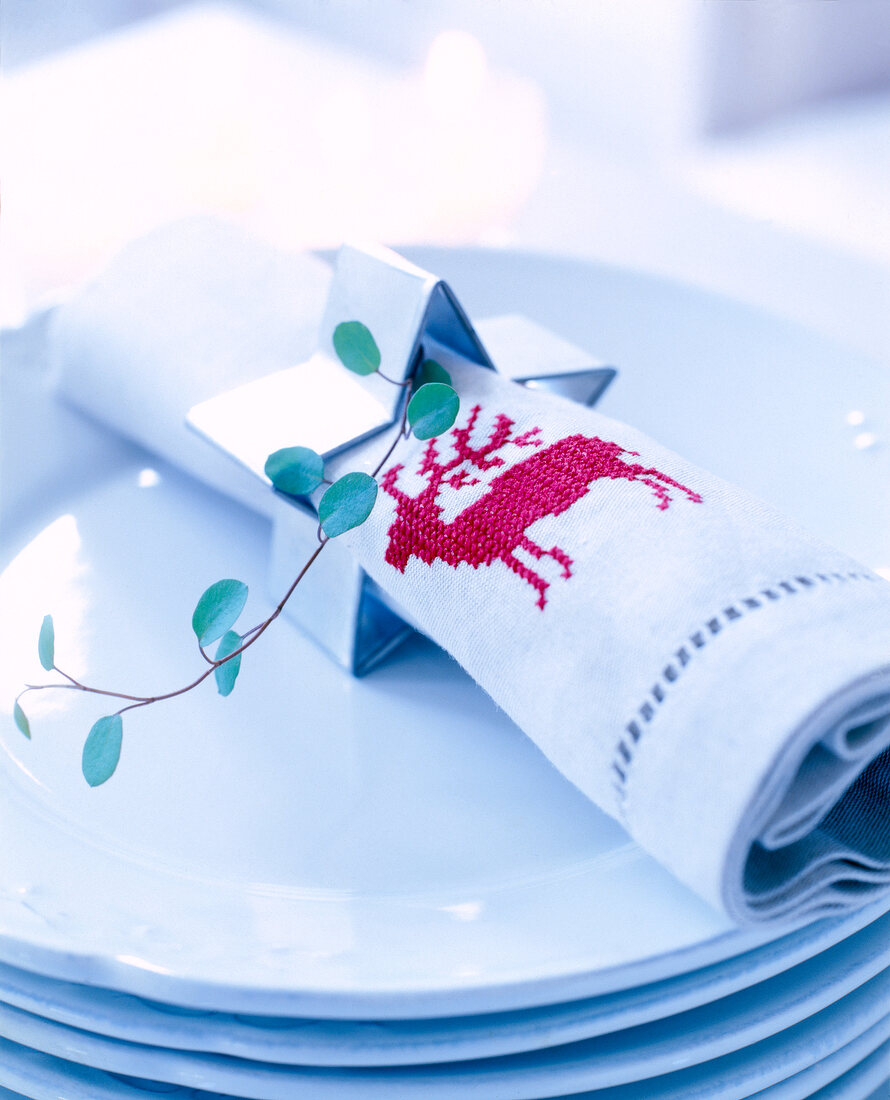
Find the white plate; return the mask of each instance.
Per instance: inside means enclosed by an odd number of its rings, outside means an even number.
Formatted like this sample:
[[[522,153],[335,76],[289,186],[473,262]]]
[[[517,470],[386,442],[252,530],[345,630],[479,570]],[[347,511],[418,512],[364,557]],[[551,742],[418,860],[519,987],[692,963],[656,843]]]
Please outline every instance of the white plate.
[[[873,1049],[876,1027],[840,1051],[777,1084],[751,1095],[747,1100],[799,1100],[806,1095],[812,1100],[886,1100],[888,1089],[887,1075],[890,1071],[890,1040],[863,1058],[861,1051]],[[76,1094],[69,1091],[70,1083],[59,1085],[59,1079],[65,1072],[59,1070],[57,1060],[49,1062],[37,1053],[31,1060],[21,1047],[14,1056],[18,1066],[9,1072],[7,1079],[25,1080],[28,1093],[14,1092],[0,1085],[0,1100],[25,1100],[25,1096],[39,1100],[56,1100],[59,1087],[66,1087],[65,1096],[71,1100],[113,1100],[137,1100],[140,1094],[155,1092],[183,1100],[213,1100],[212,1095],[150,1082],[141,1082],[138,1088],[120,1080],[90,1074],[98,1091],[83,1093],[84,1081],[78,1082]],[[608,1100],[608,1093],[575,1094],[574,1100]],[[857,1056],[863,1059],[836,1078],[841,1063],[851,1065]],[[643,1100],[625,1091],[622,1096],[612,1093],[614,1100]],[[820,1081],[829,1082],[814,1093],[809,1092]],[[44,1072],[39,1071],[42,1059]],[[847,1051],[856,1052],[851,1058]]]
[[[890,1094],[890,1081],[887,1076],[890,1072],[890,1043],[886,1043],[877,1051],[845,1075],[814,1094],[809,1100],[886,1100]]]
[[[574,1044],[538,1055],[456,1064],[451,1067],[416,1067],[399,1074],[391,1070],[305,1069],[298,1074],[284,1069],[274,1090],[264,1087],[271,1079],[243,1074],[247,1097],[261,1093],[293,1100],[302,1096],[315,1100],[367,1100],[371,1097],[401,1100],[471,1097],[475,1100],[531,1100],[575,1094],[582,1090],[593,1100],[738,1100],[778,1085],[770,1100],[798,1100],[829,1080],[842,1063],[828,1059],[848,1046],[862,1059],[890,1038],[890,1016],[886,1015],[890,986],[890,974],[885,972],[841,1001],[791,1028],[731,1054],[656,1077],[601,1089],[603,1064],[593,1053],[608,1054],[609,1038]],[[136,1095],[136,1088],[102,1070],[76,1064],[0,1038],[0,1083],[42,1100],[54,1100],[59,1093],[67,1100],[103,1100],[110,1095],[123,1099]],[[141,1077],[139,1089],[160,1091],[165,1085]],[[200,1089],[205,1080],[198,1075],[176,1087]],[[222,1094],[203,1091],[187,1094],[195,1100],[209,1100]],[[807,1083],[804,1091],[792,1079],[796,1073]],[[108,1092],[113,1081],[119,1090]],[[821,1073],[823,1059],[829,1069]],[[241,1091],[226,1095],[244,1097]]]
[[[411,643],[384,669],[360,683],[348,679],[293,632],[272,630],[228,701],[202,691],[129,719],[121,769],[106,787],[89,791],[79,774],[81,742],[101,707],[70,692],[30,703],[35,739],[27,743],[7,720],[2,727],[0,958],[50,976],[119,989],[191,1007],[313,1017],[380,1018],[453,1015],[552,1003],[656,981],[736,955],[785,930],[738,933],[631,843],[619,827],[572,789],[450,660],[426,642]],[[763,314],[666,282],[586,264],[468,251],[416,253],[413,258],[448,277],[473,316],[519,309],[619,364],[623,374],[603,405],[726,476],[735,478],[874,566],[890,561],[890,517],[876,507],[888,479],[887,449],[855,450],[844,413],[890,409],[890,378],[856,354]],[[20,681],[38,674],[33,643],[43,613],[56,614],[58,660],[103,683],[151,687],[178,683],[194,660],[188,622],[197,593],[219,576],[241,576],[254,584],[251,612],[260,617],[267,531],[262,522],[165,469],[152,487],[139,474],[147,459],[86,432],[33,394],[30,406],[3,433],[5,475],[24,485],[36,465],[45,491],[30,493],[4,528],[0,601],[4,626],[0,701],[7,712]]]
[[[429,1064],[518,1053],[589,1038],[670,1016],[719,999],[713,1010],[734,1009],[732,994],[786,970],[818,951],[818,942],[837,922],[821,922],[731,960],[660,982],[581,1001],[504,1013],[411,1021],[328,1021],[282,1017],[244,1016],[186,1010],[108,990],[56,981],[0,964],[0,1000],[29,1014],[96,1034],[147,1045],[293,1065],[362,1066]],[[890,915],[885,915],[856,934],[849,920],[844,926],[851,936],[818,956],[820,995],[830,1000],[829,973],[842,980],[850,976],[855,952],[867,968],[881,965],[874,960],[890,937]],[[784,998],[788,988],[773,982],[758,986],[766,1008],[777,1010],[774,990]],[[801,984],[798,971],[787,971],[787,980]]]
[[[808,1100],[886,1100],[890,1092],[890,1082],[887,1077],[890,1072],[890,1043],[885,1043],[856,1066],[812,1095]],[[770,1100],[766,1095],[761,1100]]]
[[[576,1050],[584,1049],[584,1087],[608,1087],[669,1073],[680,1068],[719,1057],[783,1032],[868,983],[890,997],[890,943],[884,923],[880,922],[828,952],[754,987],[693,1010],[564,1048],[571,1063],[577,1062]],[[319,1071],[295,1065],[283,1066],[260,1061],[136,1044],[69,1027],[0,1003],[0,1035],[15,1042],[64,1059],[105,1070],[262,1100],[287,1100],[302,1087],[314,1086]],[[344,1094],[360,1095],[365,1079],[378,1089],[389,1079],[394,1094],[454,1082],[454,1089],[473,1088],[475,1095],[497,1096],[490,1081],[528,1077],[544,1066],[554,1078],[559,1074],[560,1049],[550,1045],[534,1054],[406,1069],[398,1066],[367,1071],[341,1069]],[[484,1018],[475,1018],[481,1032],[488,1030]],[[338,1074],[332,1070],[325,1080],[335,1080]]]
[[[852,1090],[857,1099],[866,1096],[875,1083],[880,1081],[882,1068],[885,1076],[890,1069],[890,1020],[885,1018],[837,1050],[817,1060],[797,1073],[755,1094],[752,1100],[801,1100],[805,1097],[815,1100],[827,1100],[822,1091],[832,1096],[832,1100],[846,1100],[847,1090]]]

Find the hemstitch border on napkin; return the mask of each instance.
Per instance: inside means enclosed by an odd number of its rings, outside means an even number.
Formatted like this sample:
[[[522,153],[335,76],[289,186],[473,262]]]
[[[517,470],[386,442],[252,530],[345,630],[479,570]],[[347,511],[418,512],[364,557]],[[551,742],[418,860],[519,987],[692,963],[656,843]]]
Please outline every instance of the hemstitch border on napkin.
[[[757,594],[736,601],[705,622],[701,629],[693,631],[685,642],[676,649],[634,717],[626,725],[624,734],[617,743],[612,765],[614,775],[613,784],[622,810],[626,799],[628,778],[636,749],[643,736],[647,724],[653,721],[671,686],[690,662],[696,650],[702,649],[729,624],[772,603],[823,584],[856,580],[876,581],[880,579],[876,574],[851,572],[845,573],[832,572],[797,576],[760,590]]]

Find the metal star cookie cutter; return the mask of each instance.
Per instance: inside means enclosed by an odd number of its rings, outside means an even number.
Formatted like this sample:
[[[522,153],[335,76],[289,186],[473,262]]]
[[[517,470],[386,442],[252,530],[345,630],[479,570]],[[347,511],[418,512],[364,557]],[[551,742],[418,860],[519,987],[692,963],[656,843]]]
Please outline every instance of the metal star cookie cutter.
[[[339,251],[321,326],[318,349],[309,360],[241,386],[192,407],[187,419],[191,427],[270,485],[263,470],[267,456],[277,449],[299,444],[313,448],[327,460],[392,427],[400,417],[406,391],[374,375],[360,377],[346,371],[338,361],[330,339],[341,321],[361,320],[374,334],[387,378],[404,382],[425,355],[466,362],[479,368],[495,370],[524,386],[554,392],[588,406],[594,405],[618,372],[519,314],[471,322],[447,283],[386,249],[346,245]],[[304,578],[283,613],[351,673],[363,676],[417,628],[408,617],[367,575],[345,547],[333,539]],[[311,502],[278,494],[268,579],[276,599],[288,588],[299,565],[317,546],[317,514]]]

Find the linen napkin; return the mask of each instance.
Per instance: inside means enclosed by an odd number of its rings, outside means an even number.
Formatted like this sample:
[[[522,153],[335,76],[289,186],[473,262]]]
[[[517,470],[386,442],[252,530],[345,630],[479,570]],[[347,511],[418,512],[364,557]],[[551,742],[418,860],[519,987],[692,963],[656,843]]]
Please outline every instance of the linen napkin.
[[[866,903],[890,886],[890,585],[861,564],[808,535],[763,503],[660,446],[628,425],[539,391],[524,390],[495,373],[447,361],[462,406],[454,429],[432,442],[404,441],[382,474],[380,496],[366,525],[342,537],[374,580],[465,667],[565,775],[688,885],[739,922],[803,919]],[[54,336],[62,391],[69,400],[258,509],[275,499],[259,482],[231,484],[232,467],[184,428],[184,416],[193,402],[294,360],[300,341],[277,310],[293,317],[300,283],[311,310],[298,309],[303,319],[319,315],[327,275],[306,257],[285,257],[213,225],[172,228],[132,247],[91,288],[61,311]],[[342,470],[371,465],[389,442],[378,437],[341,459]]]

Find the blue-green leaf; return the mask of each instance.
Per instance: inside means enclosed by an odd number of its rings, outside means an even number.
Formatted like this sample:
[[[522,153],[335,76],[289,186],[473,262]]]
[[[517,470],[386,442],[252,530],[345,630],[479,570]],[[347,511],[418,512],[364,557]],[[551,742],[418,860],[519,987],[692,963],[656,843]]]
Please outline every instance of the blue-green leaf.
[[[369,329],[359,321],[347,321],[337,325],[333,334],[333,346],[340,360],[347,369],[359,375],[368,375],[378,371],[381,361],[381,353]]]
[[[243,582],[232,579],[223,579],[210,586],[200,597],[192,617],[192,626],[200,645],[206,646],[219,638],[232,627],[243,609],[248,595],[248,588]]]
[[[269,455],[264,466],[266,475],[277,489],[288,494],[298,496],[306,495],[314,491],[324,480],[324,463],[322,457],[310,448],[296,446],[281,449]]]
[[[432,359],[425,359],[420,365],[415,376],[418,386],[430,383],[442,383],[447,385],[451,385],[451,378],[448,372],[436,361]]]
[[[410,400],[407,411],[408,421],[415,436],[421,440],[426,440],[440,435],[453,426],[459,410],[460,402],[457,394],[451,386],[443,383],[434,382],[422,385]]]
[[[26,738],[31,739],[31,733],[28,719],[17,700],[14,705],[14,720],[16,725],[20,731]]]
[[[233,689],[240,670],[242,654],[238,655],[214,669],[214,674],[219,694],[227,697]],[[214,657],[218,661],[226,657],[241,647],[243,638],[235,631],[229,631],[222,637]]]
[[[327,536],[335,537],[363,523],[371,513],[377,496],[377,481],[367,473],[351,472],[339,479],[324,493],[319,504],[319,518],[322,529]]]
[[[93,725],[85,742],[82,757],[82,772],[90,786],[95,787],[104,783],[113,775],[119,761],[122,741],[122,722],[120,714],[99,718]]]
[[[54,629],[52,615],[45,615],[40,630],[38,644],[38,651],[40,663],[45,670],[50,671],[54,668]]]

